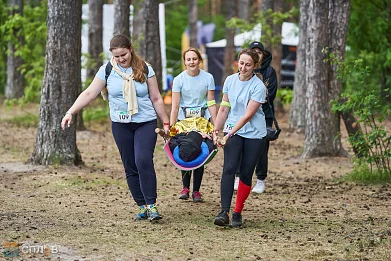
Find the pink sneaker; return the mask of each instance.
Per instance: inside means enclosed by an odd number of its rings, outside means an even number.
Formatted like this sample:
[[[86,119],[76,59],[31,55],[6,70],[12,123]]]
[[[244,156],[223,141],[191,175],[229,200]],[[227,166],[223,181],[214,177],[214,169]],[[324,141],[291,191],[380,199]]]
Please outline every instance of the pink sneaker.
[[[189,195],[190,191],[189,189],[185,187],[186,188],[183,188],[178,197],[180,199],[186,200],[189,199]]]
[[[192,194],[193,203],[194,202],[203,202],[202,194],[198,191],[194,191]]]

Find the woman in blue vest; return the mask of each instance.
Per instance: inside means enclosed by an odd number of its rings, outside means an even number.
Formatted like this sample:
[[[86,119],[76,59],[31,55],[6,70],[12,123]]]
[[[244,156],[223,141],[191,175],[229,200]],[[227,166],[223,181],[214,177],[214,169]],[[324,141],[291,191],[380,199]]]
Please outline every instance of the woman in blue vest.
[[[217,115],[213,137],[216,145],[220,146],[224,145],[224,163],[220,189],[221,201],[221,210],[215,218],[214,223],[219,226],[229,226],[229,214],[232,198],[234,191],[234,183],[236,170],[240,165],[240,178],[234,211],[232,215],[232,219],[231,226],[236,227],[242,225],[242,211],[244,207],[244,203],[251,191],[251,186],[252,176],[261,151],[265,145],[266,128],[265,117],[261,107],[261,103],[265,103],[266,95],[266,87],[254,72],[259,63],[259,56],[253,49],[243,49],[238,56],[238,62],[239,72],[227,77],[224,83],[223,92],[223,98]],[[222,141],[219,137],[218,132],[223,127],[224,137]]]
[[[139,211],[135,218],[157,220],[161,218],[156,206],[157,190],[156,176],[153,159],[157,136],[155,129],[157,125],[157,114],[163,122],[166,135],[169,135],[169,123],[162,98],[159,91],[155,73],[150,65],[146,68],[144,61],[137,56],[128,37],[121,35],[115,35],[110,42],[110,50],[113,56],[111,60],[112,69],[106,83],[105,75],[106,65],[101,66],[93,81],[87,89],[81,93],[64,117],[61,124],[63,129],[71,124],[73,115],[77,113],[94,99],[107,86],[107,92],[101,94],[108,97],[113,136],[119,150],[125,171],[127,183],[134,200],[139,207]]]
[[[182,120],[189,117],[204,117],[214,123],[216,116],[215,87],[213,75],[199,68],[203,60],[200,52],[194,48],[190,48],[183,53],[183,58],[186,68],[187,69],[174,78],[172,90],[172,106],[170,120],[171,126],[175,124],[178,120]],[[200,188],[204,171],[204,167],[203,166],[193,171],[193,187],[192,198],[194,202],[204,202],[200,192]],[[181,171],[182,177],[183,188],[179,195],[179,199],[187,200],[189,198],[190,188],[191,171]]]

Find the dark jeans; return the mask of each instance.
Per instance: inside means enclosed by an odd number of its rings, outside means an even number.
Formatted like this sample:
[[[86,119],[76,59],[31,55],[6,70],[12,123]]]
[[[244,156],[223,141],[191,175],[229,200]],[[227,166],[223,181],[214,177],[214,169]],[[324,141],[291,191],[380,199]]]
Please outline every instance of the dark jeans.
[[[200,189],[201,184],[204,172],[204,166],[203,165],[202,167],[195,169],[192,171],[181,171],[182,177],[182,181],[184,189],[185,187],[190,189],[190,181],[192,173],[193,172],[194,173],[193,178],[193,192],[195,191],[199,191]]]
[[[265,145],[260,152],[258,161],[256,167],[255,174],[256,172],[257,179],[261,180],[265,180],[267,178],[268,170],[268,154],[270,142],[265,139]],[[267,118],[266,119],[265,118],[267,127],[272,127],[273,123],[273,119]],[[237,170],[236,175],[238,178],[240,171],[240,165]]]
[[[240,178],[241,182],[251,187],[252,176],[259,157],[259,154],[265,145],[266,139],[250,139],[244,138],[238,135],[233,135],[227,142],[224,148],[224,161],[223,172],[221,180],[221,206],[223,210],[228,212],[230,209],[234,188],[234,181],[237,170],[239,167]]]
[[[157,120],[141,123],[120,123],[112,122],[112,130],[113,136],[119,150],[126,174],[126,178],[129,189],[134,199],[138,206],[156,203],[157,193],[156,175],[154,167],[153,159],[157,136],[155,129],[157,126]]]

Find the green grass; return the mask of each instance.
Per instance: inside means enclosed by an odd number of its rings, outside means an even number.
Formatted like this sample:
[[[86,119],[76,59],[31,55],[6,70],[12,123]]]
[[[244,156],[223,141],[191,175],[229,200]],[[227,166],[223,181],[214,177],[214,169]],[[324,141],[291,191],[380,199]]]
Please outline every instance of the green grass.
[[[26,128],[31,127],[38,127],[39,115],[33,114],[23,114],[25,115],[15,116],[9,119],[4,119],[5,122],[8,122],[13,124],[17,126],[18,127],[22,127]]]
[[[365,184],[378,184],[391,183],[391,173],[381,172],[377,170],[373,170],[371,171],[369,167],[366,165],[360,164],[362,165],[356,165],[353,171],[348,174],[342,178],[344,181],[360,183]]]

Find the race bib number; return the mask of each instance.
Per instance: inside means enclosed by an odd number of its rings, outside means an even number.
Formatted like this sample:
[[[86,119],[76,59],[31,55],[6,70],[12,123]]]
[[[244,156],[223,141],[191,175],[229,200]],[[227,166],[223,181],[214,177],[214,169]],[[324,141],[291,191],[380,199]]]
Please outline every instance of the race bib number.
[[[227,133],[228,132],[232,130],[234,126],[234,124],[231,124],[229,123],[224,125],[226,126],[224,127],[223,132]]]
[[[130,123],[131,121],[131,115],[129,115],[128,111],[117,111],[117,115],[119,120],[119,122],[124,123]]]
[[[194,107],[190,108],[186,108],[185,111],[185,116],[186,118],[195,117],[200,117],[204,116],[202,114],[202,107]]]

